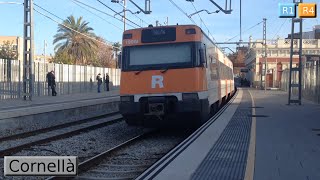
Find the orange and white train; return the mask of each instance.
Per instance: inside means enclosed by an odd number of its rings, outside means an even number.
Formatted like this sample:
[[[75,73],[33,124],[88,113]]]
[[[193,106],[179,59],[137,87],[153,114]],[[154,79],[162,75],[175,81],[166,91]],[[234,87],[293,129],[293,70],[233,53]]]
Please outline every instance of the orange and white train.
[[[231,96],[235,90],[234,86],[233,65],[229,59],[199,27],[194,25],[178,25],[174,26],[151,27],[128,30],[123,33],[123,45],[121,61],[120,101],[119,109],[128,124],[133,125],[141,125],[152,119],[156,121],[160,121],[183,115],[192,116],[195,123],[200,124],[204,123],[208,118],[210,114],[214,114]]]

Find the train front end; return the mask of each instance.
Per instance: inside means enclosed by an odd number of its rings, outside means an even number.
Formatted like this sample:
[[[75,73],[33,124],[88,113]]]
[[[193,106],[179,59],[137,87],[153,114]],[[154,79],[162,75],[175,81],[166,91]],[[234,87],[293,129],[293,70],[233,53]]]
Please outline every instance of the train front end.
[[[201,30],[196,26],[176,26],[154,27],[130,30],[125,31],[123,37],[123,44],[121,72],[120,99],[121,100],[119,108],[121,113],[129,125],[142,125],[151,122],[161,122],[166,120],[183,114],[198,115],[209,113],[209,108],[207,92],[207,86],[206,71],[201,60]]]

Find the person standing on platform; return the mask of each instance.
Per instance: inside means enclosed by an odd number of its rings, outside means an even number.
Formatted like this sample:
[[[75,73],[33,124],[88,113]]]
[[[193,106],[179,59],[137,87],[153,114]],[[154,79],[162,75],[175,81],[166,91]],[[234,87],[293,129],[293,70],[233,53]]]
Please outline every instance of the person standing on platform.
[[[101,91],[100,89],[101,87],[102,81],[101,74],[99,73],[96,78],[98,87],[98,93],[102,92]]]
[[[48,72],[46,76],[46,78],[48,85],[48,96],[50,96],[50,91],[52,82],[51,81],[51,74],[52,76],[51,72]]]
[[[106,87],[106,91],[109,91],[109,86],[110,80],[109,82],[109,77],[108,73],[106,73],[105,80]]]
[[[52,96],[56,96],[57,95],[56,88],[55,76],[54,71],[51,71],[51,84]]]

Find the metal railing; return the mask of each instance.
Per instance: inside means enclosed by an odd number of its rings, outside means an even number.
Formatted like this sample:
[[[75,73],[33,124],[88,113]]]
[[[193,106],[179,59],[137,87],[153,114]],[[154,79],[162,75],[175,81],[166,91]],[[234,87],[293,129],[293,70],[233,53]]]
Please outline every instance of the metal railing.
[[[40,96],[49,95],[48,86],[46,80],[46,76],[49,71],[54,70],[56,79],[56,90],[59,95],[68,94],[79,93],[96,92],[97,90],[97,84],[96,77],[99,72],[103,78],[107,72],[110,79],[110,88],[113,89],[118,88],[120,84],[120,69],[97,67],[90,66],[70,65],[63,64],[47,63],[36,62],[33,63],[34,75],[34,83],[33,92],[34,96]],[[23,62],[18,60],[6,60],[0,59],[0,99],[6,99],[21,98],[23,91]],[[101,89],[105,89],[104,82]]]

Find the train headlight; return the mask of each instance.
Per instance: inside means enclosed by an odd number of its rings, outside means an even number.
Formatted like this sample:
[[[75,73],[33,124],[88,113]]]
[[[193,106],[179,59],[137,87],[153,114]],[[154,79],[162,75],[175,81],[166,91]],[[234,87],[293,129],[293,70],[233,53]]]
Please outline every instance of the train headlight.
[[[198,94],[196,93],[184,93],[182,94],[182,98],[185,102],[185,100],[198,100],[199,98],[198,99]]]
[[[134,100],[134,96],[121,96],[120,99],[121,102],[132,102]]]

